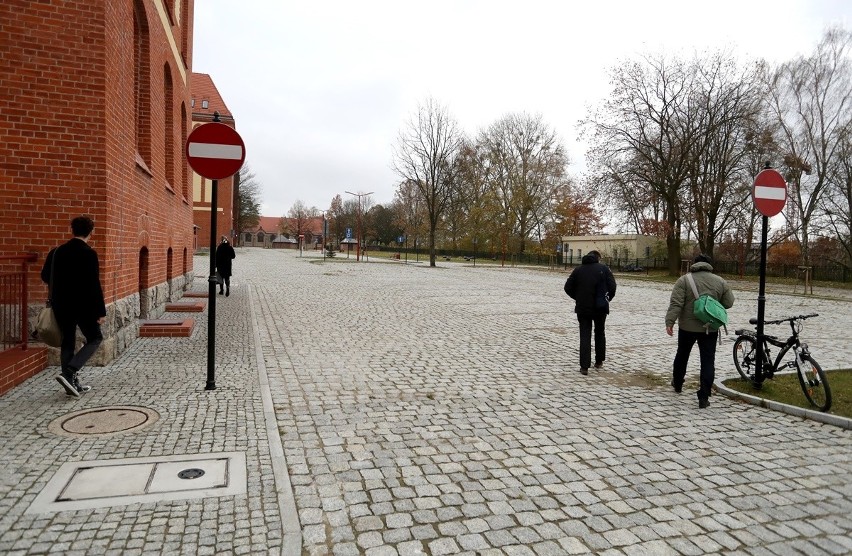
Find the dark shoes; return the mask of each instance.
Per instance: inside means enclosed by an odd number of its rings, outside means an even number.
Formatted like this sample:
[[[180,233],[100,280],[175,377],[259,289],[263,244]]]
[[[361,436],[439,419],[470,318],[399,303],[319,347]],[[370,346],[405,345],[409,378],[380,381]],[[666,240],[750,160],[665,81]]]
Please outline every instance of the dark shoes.
[[[225,295],[227,298],[230,294],[230,290],[228,289],[227,289]]]
[[[708,399],[699,399],[699,408],[702,409],[708,408],[710,404]]]
[[[603,361],[599,361],[594,364],[594,368],[597,369],[602,369],[604,365],[604,363]]]
[[[671,385],[676,393],[681,393],[682,391],[682,384],[676,384],[673,380],[671,384]]]
[[[224,293],[224,291],[220,289],[219,294],[219,295],[223,295]]]
[[[67,395],[76,397],[80,398],[80,394],[72,384],[73,380],[69,381],[64,375],[59,375],[55,377],[65,390]]]
[[[588,368],[581,368],[580,371],[581,374],[584,375],[588,375]]]
[[[76,375],[69,376],[64,374],[59,374],[56,379],[66,391],[66,395],[79,398],[81,394],[90,391],[91,387],[87,385],[81,385]]]

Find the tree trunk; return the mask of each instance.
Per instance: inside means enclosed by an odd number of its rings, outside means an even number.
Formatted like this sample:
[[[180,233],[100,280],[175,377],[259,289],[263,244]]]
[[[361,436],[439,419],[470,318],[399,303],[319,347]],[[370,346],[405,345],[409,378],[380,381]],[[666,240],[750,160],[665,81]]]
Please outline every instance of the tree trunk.
[[[680,239],[671,233],[666,239],[668,258],[668,268],[670,276],[679,276],[680,274],[681,259],[680,248]]]
[[[435,229],[435,225],[430,223],[429,240],[429,251],[430,267],[436,267],[436,262],[435,235],[436,237]]]

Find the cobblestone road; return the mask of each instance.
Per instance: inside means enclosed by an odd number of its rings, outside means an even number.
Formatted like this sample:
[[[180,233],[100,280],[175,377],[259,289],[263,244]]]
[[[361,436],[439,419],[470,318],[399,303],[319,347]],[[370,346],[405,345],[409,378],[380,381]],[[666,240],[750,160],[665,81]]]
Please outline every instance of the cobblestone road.
[[[670,286],[621,276],[609,323],[607,368],[584,377],[578,373],[577,325],[562,287],[566,273],[442,262],[439,268],[382,261],[329,260],[287,251],[238,248],[231,295],[217,300],[217,391],[204,391],[207,340],[205,313],[166,316],[198,318],[192,337],[140,339],[107,367],[84,368],[83,376],[95,388],[78,400],[66,398],[54,380],[55,367],[37,375],[0,398],[0,554],[142,555],[175,554],[398,555],[703,554],[852,554],[852,433],[848,430],[713,396],[710,409],[698,410],[694,391],[698,371],[694,355],[685,391],[678,396],[667,385],[676,341],[664,334],[663,317]],[[219,453],[245,453],[247,482],[245,494],[104,504],[93,509],[33,511],[34,501],[64,463]],[[852,296],[847,292],[818,290],[819,297],[785,296],[770,285],[767,316],[820,312],[822,317],[808,320],[803,335],[825,368],[851,365]],[[161,416],[152,426],[128,434],[67,438],[47,426],[73,412],[120,405],[145,406]],[[744,325],[756,311],[755,284],[738,284],[733,326]],[[733,374],[730,340],[719,349],[718,372]],[[206,287],[207,258],[195,258],[196,291]]]
[[[577,371],[577,331],[569,300],[562,291],[565,273],[443,263],[439,268],[383,262],[319,261],[292,253],[242,250],[237,259],[237,275],[249,274],[263,329],[261,342],[307,554],[706,554],[847,554],[852,552],[852,443],[849,431],[745,405],[716,395],[709,409],[700,411],[690,387],[697,378],[697,353],[693,358],[688,386],[680,396],[666,386],[676,342],[664,334],[663,317],[671,286],[622,278],[607,326],[608,354],[606,369],[583,377]],[[804,335],[824,368],[848,365],[852,358],[848,330],[852,328],[852,305],[847,301],[769,294],[767,317],[820,311],[826,318],[808,320]],[[731,321],[740,326],[756,313],[756,292],[739,290]],[[719,348],[719,374],[733,372],[730,341]]]

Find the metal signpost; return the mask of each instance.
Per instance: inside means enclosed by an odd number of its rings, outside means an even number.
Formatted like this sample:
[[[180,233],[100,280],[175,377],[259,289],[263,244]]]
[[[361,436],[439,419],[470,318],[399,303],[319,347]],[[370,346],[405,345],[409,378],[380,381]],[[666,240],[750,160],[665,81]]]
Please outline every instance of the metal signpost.
[[[764,358],[763,348],[765,305],[765,289],[768,227],[768,218],[779,214],[785,205],[787,196],[787,184],[782,175],[771,167],[767,161],[764,169],[755,178],[752,190],[752,195],[755,207],[762,215],[762,227],[760,268],[756,340],[757,350],[757,360],[755,365],[754,384],[758,388],[762,385],[763,379],[762,369]]]
[[[211,180],[210,274],[208,280],[209,285],[208,300],[208,346],[206,390],[215,390],[215,330],[216,308],[216,288],[217,284],[215,255],[217,230],[217,198],[218,180],[234,175],[243,165],[245,158],[245,146],[241,137],[234,129],[220,122],[219,113],[215,111],[213,122],[198,126],[188,136],[185,149],[188,164],[198,175]]]

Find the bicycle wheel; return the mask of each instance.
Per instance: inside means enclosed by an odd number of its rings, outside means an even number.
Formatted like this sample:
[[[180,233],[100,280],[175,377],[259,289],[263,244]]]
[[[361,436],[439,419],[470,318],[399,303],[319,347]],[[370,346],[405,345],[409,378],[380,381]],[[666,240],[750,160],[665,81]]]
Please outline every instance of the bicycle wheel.
[[[830,409],[832,401],[830,388],[825,373],[817,362],[810,355],[803,355],[801,361],[797,360],[796,365],[799,381],[803,392],[810,403],[819,410],[824,412]]]
[[[733,347],[733,356],[736,369],[742,378],[749,381],[753,379],[756,360],[756,344],[755,339],[749,336],[741,336],[735,340]]]

